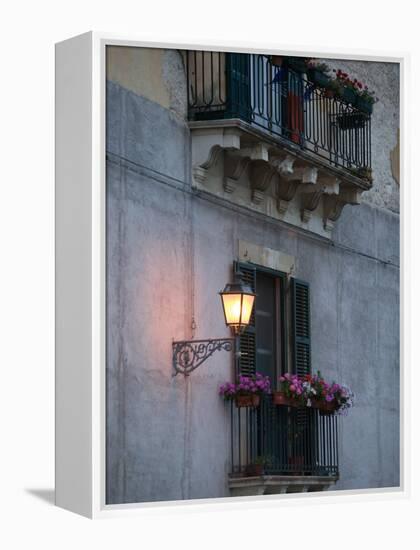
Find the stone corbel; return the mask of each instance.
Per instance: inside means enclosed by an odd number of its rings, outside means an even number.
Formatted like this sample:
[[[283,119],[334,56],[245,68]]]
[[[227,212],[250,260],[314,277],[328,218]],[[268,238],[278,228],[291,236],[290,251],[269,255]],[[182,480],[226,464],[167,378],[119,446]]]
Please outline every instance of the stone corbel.
[[[279,175],[279,179],[277,187],[277,209],[280,214],[284,215],[291,201],[294,197],[299,186],[302,185],[315,185],[317,181],[317,169],[312,167],[304,166],[295,167],[296,159],[289,155],[283,159],[272,163],[276,168]]]
[[[205,184],[209,171],[216,163],[224,150],[233,151],[240,150],[240,135],[236,130],[219,128],[196,131],[192,134],[192,166],[193,184]]]
[[[259,204],[263,201],[265,193],[269,188],[273,179],[277,174],[277,172],[273,166],[264,160],[252,160],[250,166],[249,174],[251,186],[251,199],[255,204]]]
[[[302,194],[301,217],[302,221],[306,223],[309,221],[313,212],[318,206],[323,195],[332,196],[338,196],[340,189],[340,182],[336,177],[327,175],[320,173],[314,178],[304,186]]]
[[[224,162],[224,176],[223,185],[225,192],[229,193],[233,193],[236,188],[238,181],[241,177],[245,171],[251,160],[249,156],[243,156],[239,154],[231,154],[226,151]]]
[[[323,217],[324,227],[327,231],[332,231],[335,223],[341,215],[343,208],[346,204],[360,204],[361,191],[354,189],[344,189],[337,195],[325,195],[323,202],[324,213]]]

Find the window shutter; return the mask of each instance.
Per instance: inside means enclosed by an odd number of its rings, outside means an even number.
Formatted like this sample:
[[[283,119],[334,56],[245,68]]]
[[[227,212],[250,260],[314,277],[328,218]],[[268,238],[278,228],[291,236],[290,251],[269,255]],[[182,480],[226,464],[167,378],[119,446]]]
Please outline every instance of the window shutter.
[[[293,355],[294,373],[300,375],[310,374],[311,370],[311,352],[310,329],[310,293],[309,284],[300,280],[291,278],[292,304],[293,334]]]
[[[239,361],[239,374],[247,376],[255,374],[256,370],[256,349],[255,326],[255,304],[250,320],[250,324],[240,336],[240,351],[241,355]],[[254,292],[256,292],[256,268],[246,263],[238,262],[234,262],[234,271],[235,275],[239,274],[244,282],[249,285]]]

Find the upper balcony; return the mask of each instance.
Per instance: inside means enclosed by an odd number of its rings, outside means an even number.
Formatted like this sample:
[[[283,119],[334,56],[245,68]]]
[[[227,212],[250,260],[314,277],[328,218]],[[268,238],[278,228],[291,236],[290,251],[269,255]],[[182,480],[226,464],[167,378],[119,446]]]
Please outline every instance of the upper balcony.
[[[369,181],[371,170],[371,117],[372,105],[363,101],[348,90],[340,94],[328,88],[328,79],[320,71],[308,69],[302,58],[281,58],[281,65],[275,65],[276,57],[257,54],[239,54],[215,52],[190,51],[186,54],[189,117],[189,121],[208,121],[238,119],[253,128],[259,130],[295,152],[300,151],[306,153],[308,158],[315,157],[324,165],[342,170],[355,177]]]
[[[192,183],[195,188],[217,196],[225,200],[329,238],[344,206],[360,204],[362,193],[372,187],[371,156],[371,125],[372,101],[335,79],[328,78],[325,73],[310,67],[303,58],[291,58],[252,54],[239,54],[216,52],[186,51],[185,58],[188,93],[188,116],[192,139]]]

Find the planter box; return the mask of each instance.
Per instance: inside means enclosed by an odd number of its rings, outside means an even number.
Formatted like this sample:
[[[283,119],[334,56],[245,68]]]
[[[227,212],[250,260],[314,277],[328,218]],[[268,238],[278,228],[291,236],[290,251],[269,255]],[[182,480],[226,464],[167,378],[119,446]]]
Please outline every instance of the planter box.
[[[254,394],[244,394],[242,395],[238,395],[235,397],[235,401],[236,405],[238,408],[247,407],[258,407],[260,403],[260,395]]]
[[[273,403],[276,405],[286,406],[297,407],[302,407],[303,405],[298,401],[292,398],[288,397],[282,392],[273,392]]]
[[[344,113],[337,116],[336,120],[339,128],[343,130],[347,130],[361,128],[365,126],[367,118],[365,114],[356,111],[354,112]]]
[[[355,105],[356,105],[357,99],[357,95],[353,89],[344,87],[346,88],[341,89],[340,95],[344,101],[350,104]]]
[[[363,98],[359,97],[357,97],[356,105],[359,110],[365,113],[370,114],[373,112],[373,103]]]

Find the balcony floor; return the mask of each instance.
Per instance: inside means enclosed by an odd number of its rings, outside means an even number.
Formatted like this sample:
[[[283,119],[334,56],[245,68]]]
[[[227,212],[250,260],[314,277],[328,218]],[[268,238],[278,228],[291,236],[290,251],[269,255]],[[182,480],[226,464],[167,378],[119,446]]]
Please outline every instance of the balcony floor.
[[[229,487],[231,496],[252,496],[266,494],[286,494],[304,492],[317,492],[327,490],[334,485],[339,478],[336,476],[298,476],[276,475],[264,475],[260,476],[249,476],[245,477],[233,476],[229,476]]]

